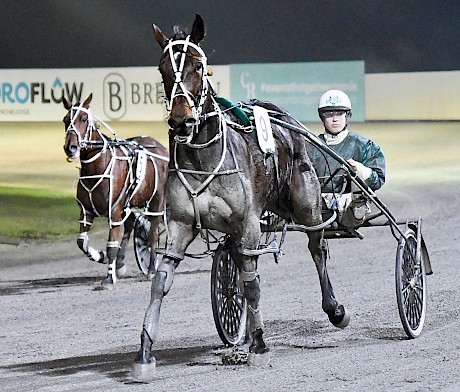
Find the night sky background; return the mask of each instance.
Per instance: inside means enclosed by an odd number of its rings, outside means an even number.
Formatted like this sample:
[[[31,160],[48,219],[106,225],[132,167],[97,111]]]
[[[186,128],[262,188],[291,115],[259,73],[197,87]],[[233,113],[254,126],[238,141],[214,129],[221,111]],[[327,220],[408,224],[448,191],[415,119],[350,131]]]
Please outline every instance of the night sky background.
[[[266,63],[364,60],[366,73],[406,72],[460,70],[460,0],[454,0],[352,0],[346,1],[276,0],[219,1],[131,0],[0,0],[0,23],[1,27],[0,68],[66,68],[156,66],[160,56],[160,49],[153,37],[152,23],[157,24],[167,36],[171,35],[173,25],[177,24],[190,30],[196,13],[201,13],[206,26],[207,34],[202,44],[211,65],[222,65],[242,63]]]

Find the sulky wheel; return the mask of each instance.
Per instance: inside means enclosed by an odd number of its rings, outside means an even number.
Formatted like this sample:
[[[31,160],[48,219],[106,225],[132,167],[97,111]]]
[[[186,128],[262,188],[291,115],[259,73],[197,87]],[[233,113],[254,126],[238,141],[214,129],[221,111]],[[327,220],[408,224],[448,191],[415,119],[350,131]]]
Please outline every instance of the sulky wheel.
[[[138,215],[135,222],[134,231],[134,237],[133,241],[134,245],[134,251],[137,264],[142,273],[147,276],[149,272],[150,259],[151,247],[149,243],[149,238],[150,228],[151,224],[149,219],[142,215]]]
[[[424,255],[427,254],[425,249],[422,249],[423,243],[417,251],[417,239],[413,229],[407,229],[405,236],[400,238],[397,249],[395,277],[396,281],[396,290],[397,302],[401,321],[404,329],[409,338],[416,338],[420,335],[423,328],[426,315],[426,275],[425,270]],[[421,254],[418,257],[417,253]]]
[[[243,297],[242,289],[240,285],[239,275],[239,271],[228,249],[221,243],[214,252],[211,276],[211,299],[213,315],[217,331],[222,341],[226,345],[236,345],[245,337],[247,313],[246,301]]]

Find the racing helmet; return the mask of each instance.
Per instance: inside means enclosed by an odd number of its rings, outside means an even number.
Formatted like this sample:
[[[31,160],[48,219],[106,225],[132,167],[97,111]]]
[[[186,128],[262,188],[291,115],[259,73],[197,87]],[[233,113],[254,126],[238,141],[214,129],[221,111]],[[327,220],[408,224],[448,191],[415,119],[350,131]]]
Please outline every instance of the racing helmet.
[[[351,117],[351,102],[348,96],[343,91],[339,90],[327,90],[320,98],[318,104],[318,112],[321,119],[322,117],[322,113],[326,111],[333,110],[342,110],[346,112],[347,116]]]

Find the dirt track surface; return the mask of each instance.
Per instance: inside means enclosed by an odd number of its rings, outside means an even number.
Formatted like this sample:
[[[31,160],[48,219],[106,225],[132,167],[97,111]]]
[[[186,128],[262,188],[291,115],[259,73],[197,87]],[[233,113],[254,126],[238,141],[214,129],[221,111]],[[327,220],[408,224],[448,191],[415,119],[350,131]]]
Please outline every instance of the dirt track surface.
[[[157,377],[149,386],[134,383],[130,378],[131,363],[139,347],[141,327],[150,292],[150,284],[138,274],[133,255],[129,251],[129,275],[112,289],[100,290],[100,282],[106,267],[91,262],[81,255],[75,243],[0,245],[2,267],[0,279],[1,327],[0,336],[0,391],[130,391],[151,390],[170,391],[251,390],[274,391],[460,391],[460,304],[458,300],[460,216],[460,184],[440,184],[435,187],[388,188],[379,193],[382,199],[398,218],[423,216],[423,232],[435,274],[427,277],[428,289],[427,320],[421,336],[413,341],[407,339],[400,323],[395,296],[394,271],[396,243],[388,228],[363,229],[364,240],[330,240],[329,274],[338,299],[352,314],[350,325],[343,331],[330,325],[321,308],[319,282],[303,234],[288,232],[283,260],[276,266],[271,256],[262,256],[258,265],[262,281],[261,307],[266,321],[266,340],[271,348],[271,367],[255,369],[244,365],[226,366],[221,362],[222,346],[213,323],[209,292],[211,257],[201,260],[186,259],[177,271],[173,287],[163,303],[159,340],[156,346]],[[194,249],[203,250],[203,246],[196,242]]]

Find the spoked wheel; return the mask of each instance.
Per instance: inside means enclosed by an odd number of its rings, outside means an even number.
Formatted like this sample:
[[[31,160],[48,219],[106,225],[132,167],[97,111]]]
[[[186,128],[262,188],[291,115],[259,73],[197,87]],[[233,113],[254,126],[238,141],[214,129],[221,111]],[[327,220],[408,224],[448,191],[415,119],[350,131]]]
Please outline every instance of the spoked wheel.
[[[415,232],[411,229],[408,229],[405,234],[405,238],[401,237],[398,243],[396,259],[396,268],[395,273],[397,302],[401,321],[404,329],[409,338],[417,338],[421,333],[423,328],[426,315],[426,278],[424,257],[427,253],[423,243],[417,248],[417,240]]]
[[[218,334],[224,344],[229,346],[236,345],[245,337],[246,328],[247,312],[246,299],[244,299],[239,276],[239,271],[228,249],[221,243],[214,252],[211,276],[211,301],[214,320]]]
[[[149,242],[149,236],[151,224],[149,219],[148,219],[142,215],[138,215],[135,222],[134,231],[134,237],[133,241],[134,245],[134,251],[137,264],[142,273],[147,276],[149,272],[150,259],[151,249]]]

